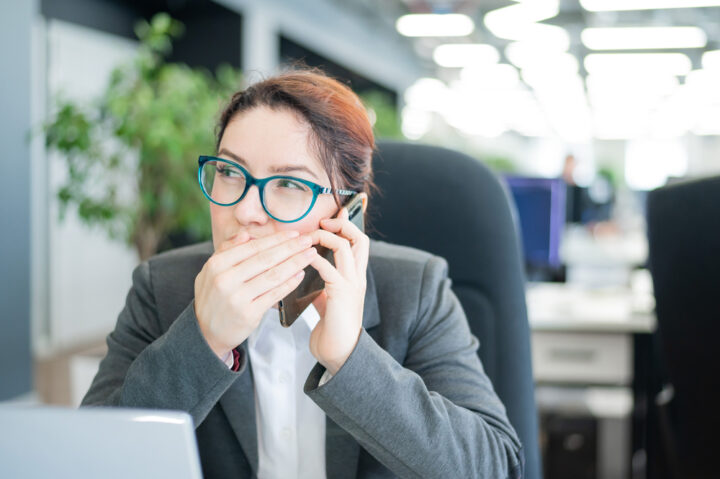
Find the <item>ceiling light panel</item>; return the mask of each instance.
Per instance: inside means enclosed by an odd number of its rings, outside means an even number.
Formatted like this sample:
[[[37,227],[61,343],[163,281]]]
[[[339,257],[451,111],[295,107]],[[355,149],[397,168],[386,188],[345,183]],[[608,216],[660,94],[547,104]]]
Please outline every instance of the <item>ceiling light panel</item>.
[[[591,50],[618,50],[643,49],[704,48],[707,43],[706,33],[700,28],[689,26],[681,27],[632,27],[610,28],[587,28],[582,31],[581,36],[582,43]]]
[[[412,37],[451,37],[466,36],[473,32],[475,28],[474,22],[469,16],[462,14],[409,14],[399,18],[396,23],[396,28],[399,33],[405,36]]]
[[[662,53],[626,54],[591,54],[586,56],[584,62],[585,68],[589,74],[616,75],[636,74],[637,72],[648,73],[663,73],[673,75],[685,75],[691,70],[692,64],[688,56],[680,53]]]
[[[720,71],[720,50],[715,50],[703,53],[702,58],[702,64],[704,69],[715,71]]]
[[[446,44],[436,47],[433,53],[433,59],[439,66],[454,68],[464,67],[474,65],[489,65],[498,63],[500,56],[496,48],[487,44]]]
[[[463,68],[460,73],[460,81],[472,84],[476,88],[480,89],[499,90],[512,90],[517,89],[520,85],[518,72],[513,66],[506,64],[496,64],[488,66],[471,66]]]
[[[569,40],[567,33],[563,28],[553,25],[540,24],[537,23],[555,17],[559,11],[559,0],[532,0],[505,7],[488,12],[484,18],[484,24],[494,35],[500,38],[519,41],[524,40],[537,40],[541,38],[554,44],[558,42],[568,44]]]
[[[606,11],[624,11],[637,10],[660,9],[688,8],[707,7],[715,7],[720,6],[720,0],[580,0],[581,6],[586,10],[595,12]]]

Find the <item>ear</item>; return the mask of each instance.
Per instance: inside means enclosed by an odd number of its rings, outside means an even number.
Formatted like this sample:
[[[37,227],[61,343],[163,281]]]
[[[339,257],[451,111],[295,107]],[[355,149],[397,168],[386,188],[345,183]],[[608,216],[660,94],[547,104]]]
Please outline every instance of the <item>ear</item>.
[[[368,195],[365,193],[363,192],[358,194],[361,199],[362,197],[362,205],[363,213],[366,213],[368,205],[368,200],[369,202]]]

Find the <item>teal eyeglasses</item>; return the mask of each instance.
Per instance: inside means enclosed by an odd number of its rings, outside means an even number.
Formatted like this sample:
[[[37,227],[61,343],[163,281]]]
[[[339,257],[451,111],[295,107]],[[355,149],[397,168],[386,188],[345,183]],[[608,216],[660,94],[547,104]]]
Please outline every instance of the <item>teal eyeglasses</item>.
[[[311,211],[319,195],[336,193],[342,196],[350,196],[357,192],[340,189],[333,190],[303,179],[290,176],[273,176],[261,179],[255,178],[243,167],[232,161],[211,156],[200,156],[198,160],[198,180],[204,195],[215,204],[222,206],[231,206],[241,201],[252,185],[257,185],[262,206],[265,212],[274,220],[285,223],[300,221]]]

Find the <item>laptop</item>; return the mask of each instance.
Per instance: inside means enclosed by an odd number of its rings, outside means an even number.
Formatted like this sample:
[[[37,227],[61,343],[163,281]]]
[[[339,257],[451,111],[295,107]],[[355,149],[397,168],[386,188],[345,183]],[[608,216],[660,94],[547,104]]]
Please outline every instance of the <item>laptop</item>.
[[[52,407],[32,407],[4,406],[0,409],[0,478],[30,478],[47,479],[52,477],[93,478],[150,478],[201,479],[202,475],[192,419],[187,413],[170,411],[110,408],[93,408],[71,409]]]

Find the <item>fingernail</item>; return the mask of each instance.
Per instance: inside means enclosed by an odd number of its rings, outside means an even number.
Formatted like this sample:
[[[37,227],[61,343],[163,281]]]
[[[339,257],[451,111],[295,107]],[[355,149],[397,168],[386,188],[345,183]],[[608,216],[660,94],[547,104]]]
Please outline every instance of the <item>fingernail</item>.
[[[285,232],[286,237],[289,238],[294,238],[299,236],[299,233],[300,232],[292,230],[294,231],[289,231]]]
[[[309,236],[304,236],[301,241],[301,245],[305,247],[307,247],[311,245],[312,243],[312,238]]]
[[[310,248],[309,250],[305,252],[305,256],[309,258],[313,257],[315,256],[317,252],[315,248]]]

